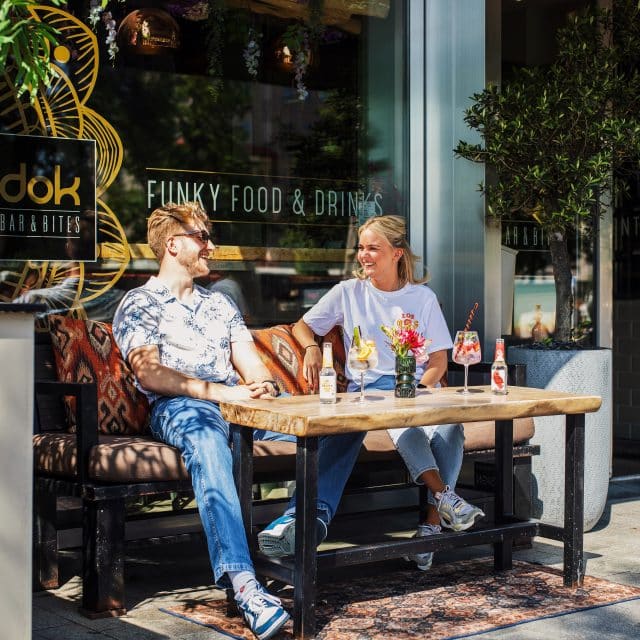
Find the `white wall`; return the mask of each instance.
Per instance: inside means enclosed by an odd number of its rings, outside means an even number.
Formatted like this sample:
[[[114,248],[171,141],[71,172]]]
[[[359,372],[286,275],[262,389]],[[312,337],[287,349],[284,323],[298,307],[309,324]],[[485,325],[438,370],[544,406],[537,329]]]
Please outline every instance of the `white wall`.
[[[2,626],[2,637],[17,640],[31,638],[31,591],[32,565],[31,554],[32,532],[32,465],[33,399],[33,367],[34,355],[33,340],[34,328],[32,315],[28,313],[13,313],[0,310],[0,411],[0,526],[0,618]]]

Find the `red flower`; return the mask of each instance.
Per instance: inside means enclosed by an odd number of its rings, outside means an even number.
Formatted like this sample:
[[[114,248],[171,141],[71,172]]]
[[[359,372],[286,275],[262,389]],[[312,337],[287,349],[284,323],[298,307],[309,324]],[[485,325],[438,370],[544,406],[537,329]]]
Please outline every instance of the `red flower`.
[[[389,345],[396,355],[402,357],[406,356],[410,354],[416,357],[416,360],[423,364],[428,358],[426,348],[431,341],[425,339],[423,335],[417,331],[418,321],[414,319],[413,314],[404,314],[396,322],[394,327],[381,326],[381,329],[390,340]]]

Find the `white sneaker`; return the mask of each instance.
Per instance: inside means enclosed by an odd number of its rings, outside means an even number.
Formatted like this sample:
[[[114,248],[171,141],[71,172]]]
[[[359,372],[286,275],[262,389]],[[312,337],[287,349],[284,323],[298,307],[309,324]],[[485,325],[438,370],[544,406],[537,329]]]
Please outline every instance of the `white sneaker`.
[[[425,553],[413,554],[405,558],[406,560],[415,562],[419,570],[426,571],[431,567],[433,559],[433,552],[429,552]],[[420,524],[417,530],[413,537],[415,538],[426,537],[431,535],[438,534],[442,532],[441,526],[436,524],[435,525],[429,524]]]
[[[437,501],[436,507],[440,516],[442,526],[457,531],[464,531],[472,527],[476,520],[485,516],[484,512],[479,508],[465,501],[447,486],[444,492],[438,493],[434,496]]]

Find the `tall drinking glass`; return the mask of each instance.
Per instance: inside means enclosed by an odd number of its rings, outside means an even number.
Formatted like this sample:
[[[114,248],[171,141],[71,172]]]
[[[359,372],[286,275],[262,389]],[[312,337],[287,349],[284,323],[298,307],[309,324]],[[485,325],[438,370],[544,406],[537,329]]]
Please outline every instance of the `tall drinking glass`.
[[[376,367],[378,363],[378,354],[375,342],[371,340],[361,341],[359,348],[352,343],[348,355],[349,368],[360,373],[360,395],[358,401],[365,402],[364,389],[364,376],[366,371],[370,368]]]
[[[477,331],[458,331],[456,334],[453,349],[453,361],[464,366],[464,388],[458,391],[466,395],[470,393],[468,386],[468,366],[481,362],[481,350],[480,343]]]

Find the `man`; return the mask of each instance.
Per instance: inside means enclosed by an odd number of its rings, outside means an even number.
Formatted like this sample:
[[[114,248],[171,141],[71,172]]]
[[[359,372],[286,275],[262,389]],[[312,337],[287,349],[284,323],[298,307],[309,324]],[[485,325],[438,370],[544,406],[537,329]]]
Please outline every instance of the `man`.
[[[273,637],[289,618],[277,598],[267,593],[256,579],[249,552],[233,477],[228,425],[221,416],[218,403],[224,400],[277,397],[279,391],[259,356],[237,307],[223,294],[209,291],[195,284],[193,279],[209,274],[208,258],[213,247],[207,228],[207,214],[194,202],[180,205],[168,204],[155,210],[148,219],[148,244],[160,263],[159,273],[144,285],[129,292],[122,300],[115,314],[113,325],[115,339],[134,372],[137,384],[149,399],[151,408],[150,429],[154,437],[179,449],[190,474],[207,541],[214,576],[217,583],[232,586],[239,609],[252,632],[261,640]],[[323,539],[359,450],[362,438],[357,435],[326,437],[320,447],[321,479],[319,485],[318,514],[319,540]],[[256,432],[256,439],[293,439],[289,436],[266,432]],[[291,524],[296,505],[293,498],[285,519]],[[286,538],[291,548],[294,542],[292,525],[286,528]],[[246,384],[238,385],[241,376]]]

